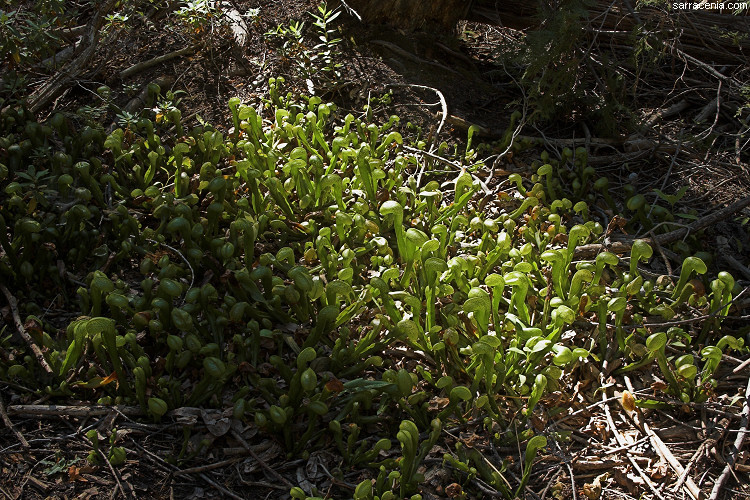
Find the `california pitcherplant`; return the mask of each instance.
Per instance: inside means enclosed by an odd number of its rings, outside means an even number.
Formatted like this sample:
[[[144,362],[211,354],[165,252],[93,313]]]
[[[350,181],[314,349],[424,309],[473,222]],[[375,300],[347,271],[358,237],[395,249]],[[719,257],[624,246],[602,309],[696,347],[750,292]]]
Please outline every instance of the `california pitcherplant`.
[[[185,405],[230,409],[232,416],[278,438],[292,455],[327,446],[338,450],[344,467],[370,467],[372,477],[356,486],[355,498],[414,498],[423,479],[419,468],[449,422],[480,421],[495,443],[527,442],[523,465],[516,469],[518,481],[504,474],[506,463],[491,469],[477,454],[458,448],[444,457],[462,479],[480,476],[509,499],[521,492],[545,438],[535,435],[528,423],[550,404],[548,397],[578,365],[622,358],[624,372],[653,367],[667,382],[667,392],[682,401],[705,401],[724,350],[744,348],[741,340],[718,334],[737,291],[733,278],[724,272],[701,291],[701,278],[709,269],[697,256],[685,260],[676,285],[641,272],[654,250],[642,240],[634,242],[629,261],[605,251],[590,260],[576,259],[576,249],[601,237],[603,226],[592,220],[591,177],[583,151],[563,155],[580,178],[574,193],[564,193],[558,163],[545,160],[530,181],[517,173],[508,178],[517,188],[488,212],[479,198],[481,187],[469,171],[418,175],[419,158],[405,149],[398,118],[376,123],[370,109],[346,115],[321,97],[285,94],[283,78],[269,79],[269,93],[262,103],[228,102],[233,129],[225,133],[205,123],[191,127],[175,99],[153,87],[154,101],[164,104],[109,132],[88,125],[75,134],[61,114],[40,123],[22,107],[5,106],[0,114],[0,146],[9,153],[0,168],[0,185],[6,198],[0,208],[0,279],[23,297],[21,314],[39,323],[36,338],[53,373],[44,372],[24,345],[15,345],[14,359],[0,357],[0,376],[60,401],[92,391],[100,404],[131,404],[156,421],[170,417],[170,411]],[[705,310],[712,320],[705,323],[700,346],[675,329],[648,330],[648,315],[674,316],[690,307]],[[78,315],[59,336],[55,324],[43,321],[42,306],[59,294]],[[321,10],[316,20],[327,47],[336,43],[331,11]],[[282,33],[288,43],[301,41],[300,26]],[[314,493],[293,489],[294,499]],[[122,457],[119,450],[107,457],[114,463]],[[478,153],[467,148],[461,161]],[[608,197],[605,181],[596,186]]]

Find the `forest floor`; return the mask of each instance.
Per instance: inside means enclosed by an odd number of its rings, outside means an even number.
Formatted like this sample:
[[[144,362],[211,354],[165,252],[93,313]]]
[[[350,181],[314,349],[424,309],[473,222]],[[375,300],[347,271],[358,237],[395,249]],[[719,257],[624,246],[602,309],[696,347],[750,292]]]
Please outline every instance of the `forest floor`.
[[[623,185],[674,193],[686,186],[676,207],[698,219],[750,194],[750,172],[746,150],[683,145],[681,137],[692,133],[691,117],[702,109],[692,101],[679,112],[663,113],[677,101],[669,88],[655,81],[630,115],[652,127],[635,130],[631,122],[623,122],[621,131],[606,137],[596,137],[596,124],[571,116],[514,130],[509,118],[514,111],[526,112],[526,95],[513,74],[498,63],[502,49],[521,42],[522,33],[489,25],[463,22],[451,33],[407,33],[382,27],[365,26],[344,13],[334,23],[341,39],[331,57],[342,64],[335,79],[310,78],[306,50],[283,45],[290,39],[266,34],[300,20],[309,28],[319,3],[309,0],[231,0],[224,10],[254,14],[230,25],[210,20],[192,30],[178,29],[173,18],[156,11],[111,24],[86,68],[76,78],[76,82],[42,104],[39,115],[84,106],[114,122],[110,108],[97,100],[96,88],[106,84],[111,90],[110,103],[139,112],[138,96],[149,82],[160,82],[162,89],[171,89],[187,122],[206,121],[227,132],[232,124],[226,102],[233,96],[252,103],[268,92],[268,77],[286,77],[289,91],[304,93],[311,90],[356,115],[368,102],[377,116],[399,115],[407,133],[462,149],[473,124],[476,141],[486,141],[487,168],[474,174],[486,184],[490,207],[515,172],[530,178],[531,164],[546,149],[554,154],[567,146],[586,146],[590,165],[610,177],[613,191],[621,202]],[[362,478],[361,470],[343,470],[336,454],[324,449],[306,457],[288,456],[281,445],[253,429],[223,427],[230,420],[218,410],[178,414],[162,423],[145,423],[123,412],[94,413],[70,404],[48,414],[17,400],[24,388],[2,381],[2,396],[15,429],[0,429],[0,492],[6,498],[288,498],[291,486],[315,486],[331,498],[349,498]],[[539,456],[524,494],[529,498],[689,498],[698,492],[706,499],[730,456],[736,462],[718,499],[750,498],[750,451],[732,451],[739,430],[748,423],[740,413],[750,371],[747,351],[739,357],[725,355],[714,396],[706,402],[679,404],[661,394],[663,383],[655,374],[639,372],[630,377],[581,369],[575,382],[541,401],[545,408],[566,408],[565,418],[546,416],[531,423],[549,436],[567,432],[571,439],[555,442]],[[702,234],[703,251],[719,251],[712,270],[730,268],[744,288],[750,283],[750,240],[747,209],[719,220]],[[422,498],[492,498],[500,496],[477,478],[471,495],[460,497],[442,459],[444,451],[438,446],[424,459]],[[91,428],[110,429],[116,425],[129,457],[122,467],[91,466],[85,459],[92,447],[82,436]],[[497,448],[476,421],[446,430],[448,442],[478,449],[493,463],[521,461],[521,447]],[[736,302],[726,331],[746,332],[750,300]],[[678,274],[676,255],[667,249],[650,264],[654,273]],[[632,411],[625,390],[664,401],[661,408]],[[505,132],[532,145],[514,154],[498,155]],[[174,465],[188,427],[192,430],[189,446],[196,451],[193,460]],[[732,118],[716,111],[707,124],[731,130]],[[175,53],[175,57],[147,68],[137,66],[158,56]],[[49,75],[42,70],[32,75],[31,86],[42,83]],[[0,314],[10,326],[10,307],[2,307]],[[68,312],[51,310],[47,315],[64,317]],[[200,440],[212,443],[201,452]],[[707,88],[697,93],[710,100]]]

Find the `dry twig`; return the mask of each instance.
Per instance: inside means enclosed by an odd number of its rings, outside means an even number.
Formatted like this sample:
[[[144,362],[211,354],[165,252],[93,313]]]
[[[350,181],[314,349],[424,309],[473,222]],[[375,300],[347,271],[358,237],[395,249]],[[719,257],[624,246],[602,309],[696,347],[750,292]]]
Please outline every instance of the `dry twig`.
[[[106,415],[116,410],[124,415],[131,416],[139,416],[144,414],[141,408],[136,406],[125,406],[115,407],[100,405],[12,405],[7,408],[9,414],[18,415],[26,417],[52,416],[87,417]]]
[[[748,426],[750,419],[750,378],[749,376],[747,384],[743,409],[741,414],[742,416],[739,432],[735,440],[726,464],[721,474],[717,479],[711,492],[709,500],[717,500],[722,490],[724,483],[731,472],[739,453],[743,446],[746,434],[748,434]]]
[[[404,145],[403,148],[406,150],[416,154],[421,154],[442,162],[443,163],[451,166],[459,170],[465,170],[465,168],[458,164],[450,160],[436,154],[432,153],[408,146]],[[489,188],[484,181],[482,181],[479,177],[472,173],[471,175],[480,185],[485,194],[489,194],[492,192]]]
[[[178,57],[194,53],[199,46],[196,44],[158,56],[148,60],[137,63],[120,72],[119,77],[123,80],[149,68]]]
[[[607,422],[611,432],[620,446],[626,446],[627,444],[624,437],[619,432],[615,424],[610,411],[609,406],[606,402],[608,399],[605,390],[602,393],[602,400]],[[655,486],[651,480],[635,460],[632,455],[628,454],[628,458],[633,468],[637,471],[654,495],[661,500],[665,500],[663,496]],[[604,381],[602,379],[602,386],[604,385]]]
[[[17,330],[34,354],[34,355],[38,362],[47,373],[51,374],[54,372],[47,362],[43,354],[30,335],[26,330],[19,314],[17,300],[4,285],[0,284],[0,290],[4,294],[11,309],[12,316]]]
[[[247,442],[240,434],[233,430],[231,432],[233,437],[238,440],[243,447],[244,447],[257,463],[274,477],[286,485],[291,489],[295,485],[292,485],[289,481],[268,465],[265,461],[261,459],[258,455]]]
[[[23,435],[13,424],[6,412],[2,396],[0,396],[0,416],[5,424],[16,436],[19,441],[23,447],[28,449],[30,446],[28,442]]]

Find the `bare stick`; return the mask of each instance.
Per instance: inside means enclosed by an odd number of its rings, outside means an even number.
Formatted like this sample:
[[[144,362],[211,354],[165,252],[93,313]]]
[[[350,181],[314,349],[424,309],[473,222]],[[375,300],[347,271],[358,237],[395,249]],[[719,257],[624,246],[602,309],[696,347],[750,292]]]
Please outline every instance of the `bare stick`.
[[[370,40],[371,44],[379,45],[385,47],[398,54],[419,64],[427,64],[436,67],[454,74],[459,74],[458,72],[448,67],[438,63],[420,58],[414,54],[405,50],[393,43],[381,40]]]
[[[119,475],[112,465],[110,461],[104,453],[98,446],[94,446],[93,442],[85,435],[80,437],[85,442],[94,449],[97,454],[101,459],[107,466],[111,473],[114,478],[117,485],[118,489],[124,498],[128,498],[132,495],[127,494],[121,482]],[[115,493],[113,492],[111,497],[114,498],[115,497]]]
[[[719,495],[722,491],[723,485],[727,478],[730,474],[740,451],[743,446],[746,434],[748,434],[748,424],[750,420],[750,378],[749,376],[745,396],[745,401],[743,406],[741,423],[739,431],[732,448],[725,467],[721,474],[716,481],[710,495],[709,500],[717,500]]]
[[[4,294],[11,309],[13,320],[20,335],[31,349],[39,363],[47,373],[52,374],[53,370],[49,365],[40,349],[36,344],[24,327],[20,317],[16,299],[4,285],[0,284],[0,290]]]
[[[197,49],[199,45],[193,45],[165,54],[156,57],[149,60],[143,61],[133,65],[120,72],[119,77],[123,80],[144,70],[175,58],[194,53]]]
[[[146,456],[156,464],[165,470],[172,471],[176,474],[180,474],[180,468],[165,461],[159,456],[145,448],[131,437],[128,437],[133,445],[146,454]],[[203,473],[198,473],[198,476],[204,481],[227,496],[236,500],[244,500],[244,499],[214,481],[205,474]]]
[[[658,110],[652,115],[647,119],[646,124],[651,126],[655,124],[661,120],[677,114],[689,108],[690,104],[684,99],[666,109],[662,109]]]
[[[265,461],[261,459],[248,443],[247,443],[245,439],[240,436],[240,434],[233,430],[231,432],[234,438],[238,440],[240,443],[248,452],[259,465],[268,472],[274,477],[283,483],[291,489],[295,485],[292,485],[289,481],[268,465]]]
[[[219,484],[203,473],[198,473],[199,477],[206,482],[225,495],[235,500],[245,500],[244,498],[237,495],[230,490],[223,486]]]
[[[435,88],[416,84],[401,84],[393,83],[388,86],[402,86],[418,88],[430,90],[436,93],[440,101],[442,113],[442,117],[434,135],[429,151],[430,153],[434,151],[436,143],[448,116],[448,111],[447,102],[441,91]],[[416,179],[417,183],[417,187],[421,185],[421,179],[424,172],[424,167],[427,163],[423,163],[422,167],[419,171]]]
[[[602,400],[605,404],[603,406],[606,415],[606,419],[611,432],[615,437],[620,447],[627,445],[624,438],[617,429],[611,414],[608,403],[606,404],[607,399],[606,392],[602,392]],[[661,500],[665,500],[664,498],[656,488],[650,478],[645,473],[635,460],[632,455],[628,454],[628,458],[631,464],[648,486],[654,495]]]
[[[175,472],[176,475],[187,475],[204,472],[231,465],[236,462],[243,459],[243,457],[234,457],[229,459],[200,466],[184,469]]]
[[[75,47],[71,45],[61,50],[55,54],[42,61],[37,67],[40,69],[54,69],[58,66],[64,64],[70,60],[73,56],[75,52]]]
[[[27,417],[52,416],[89,417],[106,415],[116,410],[126,416],[139,416],[143,415],[143,411],[138,406],[121,406],[117,407],[100,405],[93,405],[89,406],[79,405],[10,405],[7,409],[9,414]]]
[[[21,444],[25,448],[29,448],[30,446],[28,442],[23,435],[16,428],[8,416],[6,412],[2,396],[0,396],[0,415],[3,421],[8,428],[12,430]]]
[[[721,236],[717,236],[716,241],[719,256],[731,267],[736,270],[747,279],[750,279],[750,269],[731,255],[732,253],[730,250],[727,238]]]
[[[750,365],[750,358],[748,358],[748,359],[744,361],[739,365],[733,369],[733,373],[736,374],[738,373],[745,368]]]
[[[734,84],[738,88],[742,87],[741,82],[734,78],[723,74],[718,71],[711,66],[688,54],[683,51],[675,46],[670,47],[677,52],[677,53],[686,60],[691,62],[703,69],[710,74],[722,80],[730,82]]]
[[[434,141],[436,142],[439,135],[440,134],[448,116],[448,111],[447,102],[444,96],[441,91],[435,88],[427,86],[415,84],[402,84],[392,83],[387,86],[403,86],[410,87],[419,88],[432,91],[436,93],[440,101],[442,113],[442,117],[438,127],[435,132]],[[432,153],[432,147],[430,151]]]
[[[362,23],[362,19],[358,12],[351,7],[343,0],[339,0],[339,1],[347,12],[354,17],[356,17]]]

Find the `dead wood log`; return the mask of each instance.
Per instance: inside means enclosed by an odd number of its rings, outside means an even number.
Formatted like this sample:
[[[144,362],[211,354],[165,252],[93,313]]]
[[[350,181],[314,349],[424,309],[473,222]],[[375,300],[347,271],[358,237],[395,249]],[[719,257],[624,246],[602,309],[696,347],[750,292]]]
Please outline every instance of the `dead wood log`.
[[[29,95],[28,104],[30,111],[36,113],[63,92],[88,66],[96,51],[100,35],[99,31],[103,23],[105,14],[115,6],[118,0],[107,0],[97,11],[89,23],[87,31],[81,43],[85,48],[67,64]]]
[[[124,80],[140,72],[152,67],[176,58],[194,53],[199,47],[196,43],[188,46],[153,58],[145,61],[142,61],[131,66],[120,72],[120,79]]]

